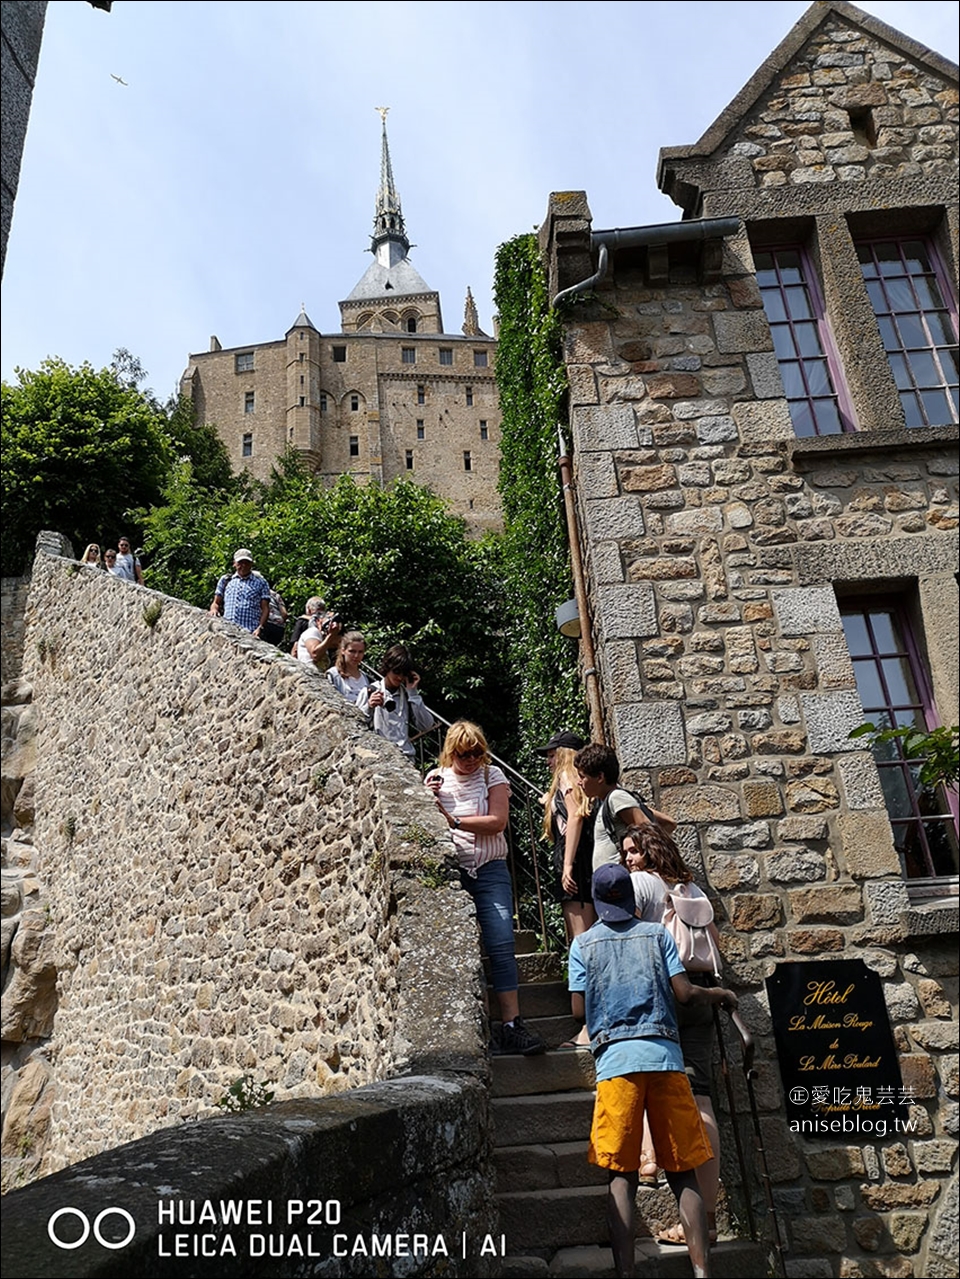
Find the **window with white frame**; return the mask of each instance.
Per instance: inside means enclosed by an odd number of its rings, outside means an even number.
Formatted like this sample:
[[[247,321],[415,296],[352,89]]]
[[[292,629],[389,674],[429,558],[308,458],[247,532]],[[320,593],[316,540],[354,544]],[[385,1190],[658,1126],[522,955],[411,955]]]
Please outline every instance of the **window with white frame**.
[[[235,354],[235,373],[242,373],[252,372],[254,369],[254,353],[250,351]]]

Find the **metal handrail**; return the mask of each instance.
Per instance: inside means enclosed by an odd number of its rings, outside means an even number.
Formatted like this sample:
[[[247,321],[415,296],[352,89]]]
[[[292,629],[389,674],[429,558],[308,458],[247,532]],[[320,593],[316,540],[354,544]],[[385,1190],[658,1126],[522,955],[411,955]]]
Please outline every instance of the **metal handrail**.
[[[514,898],[514,915],[519,928],[532,931],[538,935],[542,950],[565,950],[567,943],[560,908],[550,911],[549,885],[554,873],[551,851],[540,835],[542,816],[542,790],[506,761],[491,752],[489,757],[506,775],[511,784],[510,819],[505,832]],[[444,737],[452,722],[424,703],[435,722],[434,727],[412,736],[410,740],[416,749],[416,763],[424,776],[439,760]],[[365,673],[380,679],[379,671],[367,663],[361,663]]]

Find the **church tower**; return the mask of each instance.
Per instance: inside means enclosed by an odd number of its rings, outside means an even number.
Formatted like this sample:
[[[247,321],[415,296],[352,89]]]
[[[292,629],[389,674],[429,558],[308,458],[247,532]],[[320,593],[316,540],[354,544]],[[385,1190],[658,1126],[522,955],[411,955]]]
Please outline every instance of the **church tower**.
[[[429,287],[409,261],[410,242],[407,236],[400,198],[395,186],[386,127],[387,108],[378,108],[382,123],[380,183],[378,188],[370,250],[375,258],[346,300],[340,303],[342,332],[394,332],[436,334],[443,332],[439,293]]]

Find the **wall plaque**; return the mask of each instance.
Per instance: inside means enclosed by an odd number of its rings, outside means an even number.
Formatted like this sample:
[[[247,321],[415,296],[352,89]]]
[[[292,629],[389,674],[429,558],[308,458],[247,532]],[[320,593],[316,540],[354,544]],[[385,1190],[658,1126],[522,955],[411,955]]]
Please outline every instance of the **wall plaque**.
[[[859,1139],[874,1140],[909,1132],[908,1107],[912,1098],[903,1087],[898,1058],[879,976],[858,959],[780,963],[766,982],[789,1127],[804,1136],[856,1143]]]

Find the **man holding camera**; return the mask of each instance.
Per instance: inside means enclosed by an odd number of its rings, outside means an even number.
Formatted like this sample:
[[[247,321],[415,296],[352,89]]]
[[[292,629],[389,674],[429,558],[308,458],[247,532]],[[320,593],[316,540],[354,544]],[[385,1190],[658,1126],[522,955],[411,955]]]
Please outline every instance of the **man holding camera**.
[[[380,667],[381,679],[360,692],[356,703],[357,707],[368,716],[375,732],[397,745],[408,758],[414,759],[416,752],[410,738],[411,718],[415,729],[425,733],[434,727],[433,716],[423,702],[419,689],[420,676],[414,669],[407,649],[401,645],[394,645],[386,653]]]
[[[327,612],[322,600],[317,597],[318,610],[314,615],[310,625],[302,633],[296,641],[296,658],[306,664],[311,664],[321,672],[327,672],[339,646],[342,630],[342,618],[336,612]]]

